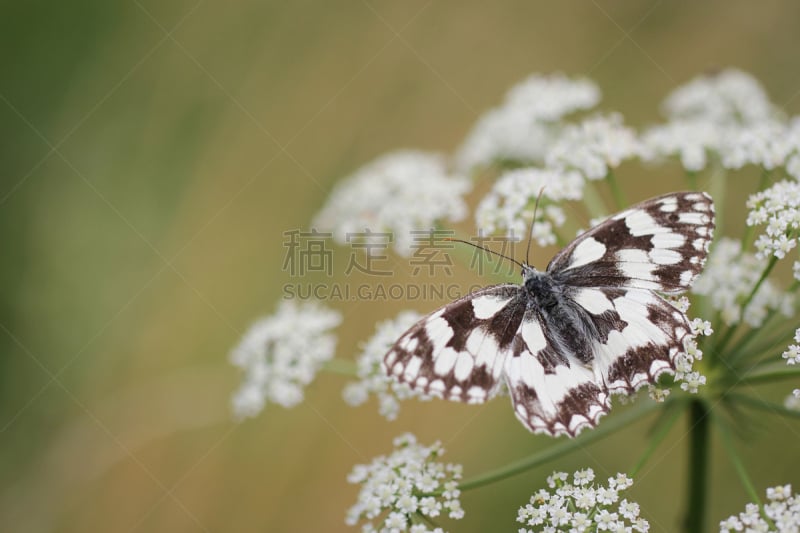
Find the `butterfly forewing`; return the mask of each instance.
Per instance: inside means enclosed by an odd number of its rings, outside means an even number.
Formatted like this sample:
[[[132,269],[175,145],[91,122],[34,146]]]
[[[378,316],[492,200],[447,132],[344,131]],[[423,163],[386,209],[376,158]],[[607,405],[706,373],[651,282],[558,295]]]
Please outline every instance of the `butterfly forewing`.
[[[651,199],[619,213],[581,235],[553,258],[544,274],[523,267],[524,285],[505,284],[487,287],[455,301],[420,320],[391,347],[383,360],[386,373],[428,394],[476,404],[492,397],[505,379],[517,417],[533,432],[574,436],[585,427],[596,425],[600,417],[609,410],[611,393],[628,394],[649,383],[654,383],[662,372],[673,372],[690,330],[687,316],[658,294],[684,292],[702,270],[714,230],[713,202],[705,193],[682,192]]]
[[[384,357],[384,369],[396,379],[428,394],[471,403],[481,403],[494,394],[503,375],[503,363],[509,351],[525,310],[524,294],[519,285],[504,284],[485,288],[453,302],[422,319],[401,336]]]
[[[648,200],[613,216],[581,235],[555,256],[547,267],[547,271],[570,285],[596,287],[629,287],[660,291],[666,293],[677,293],[687,290],[702,270],[714,230],[713,202],[706,193],[684,192],[666,195]]]

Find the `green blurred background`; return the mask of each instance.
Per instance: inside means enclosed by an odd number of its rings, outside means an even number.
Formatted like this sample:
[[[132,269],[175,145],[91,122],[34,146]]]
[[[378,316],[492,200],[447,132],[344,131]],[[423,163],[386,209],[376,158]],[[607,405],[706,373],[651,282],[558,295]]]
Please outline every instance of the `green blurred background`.
[[[424,442],[443,439],[450,460],[464,463],[467,477],[538,450],[550,440],[527,434],[504,401],[474,408],[440,402],[404,405],[400,420],[389,424],[376,415],[375,403],[352,410],[340,400],[343,378],[323,375],[307,393],[307,402],[290,411],[270,405],[260,417],[237,425],[230,417],[229,398],[241,379],[226,357],[253,318],[272,311],[289,276],[282,270],[284,230],[307,227],[337,179],[384,152],[404,146],[451,152],[481,112],[498,103],[507,89],[530,73],[559,71],[594,78],[605,93],[601,108],[622,111],[630,124],[640,126],[659,120],[658,104],[673,87],[710,68],[734,66],[750,72],[764,84],[774,102],[793,115],[800,109],[800,5],[795,2],[505,2],[361,1],[117,2],[4,2],[0,24],[0,227],[3,257],[0,273],[0,530],[19,532],[346,531],[342,518],[357,492],[344,478],[353,465],[389,450],[392,436],[411,429]],[[643,448],[647,423],[640,423],[609,443],[592,446],[559,462],[463,497],[467,518],[451,527],[458,531],[515,530],[515,513],[553,468],[594,467],[600,475],[627,470]],[[674,531],[683,508],[686,441],[678,428],[636,482],[633,494],[656,531]],[[797,434],[778,420],[775,433],[753,433],[744,453],[760,489],[797,479],[798,467],[773,457],[791,457]],[[350,358],[373,330],[375,319],[392,317],[403,304],[338,305],[346,314],[337,354]],[[714,522],[742,509],[747,498],[724,457],[714,457],[710,516]],[[645,170],[633,163],[620,174],[637,198],[667,190],[660,180],[676,178],[678,169]],[[479,280],[464,268],[464,284]]]

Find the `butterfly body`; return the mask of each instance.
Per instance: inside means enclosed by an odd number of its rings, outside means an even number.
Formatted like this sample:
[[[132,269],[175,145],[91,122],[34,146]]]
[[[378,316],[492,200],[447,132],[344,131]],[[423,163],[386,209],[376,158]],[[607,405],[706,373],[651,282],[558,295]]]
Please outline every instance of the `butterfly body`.
[[[437,310],[415,324],[390,348],[384,359],[384,370],[396,379],[426,393],[468,403],[480,403],[495,395],[505,382],[517,417],[533,432],[574,436],[584,427],[594,426],[610,407],[610,394],[629,394],[648,383],[655,383],[661,373],[674,371],[677,356],[684,351],[683,343],[690,331],[688,317],[660,295],[684,292],[703,268],[714,226],[712,199],[702,192],[675,193],[648,200],[612,217],[577,238],[554,257],[544,272],[523,264],[521,284],[500,284],[478,290]]]

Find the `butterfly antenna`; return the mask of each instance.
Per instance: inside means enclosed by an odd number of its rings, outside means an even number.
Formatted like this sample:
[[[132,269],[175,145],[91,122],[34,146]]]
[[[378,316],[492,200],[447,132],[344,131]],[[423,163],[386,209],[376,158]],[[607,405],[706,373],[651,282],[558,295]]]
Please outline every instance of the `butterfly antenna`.
[[[530,266],[529,255],[531,246],[533,229],[536,221],[536,217],[538,209],[545,187],[543,186],[539,192],[535,203],[533,217],[530,226],[528,234],[528,239],[526,253],[526,264]]]
[[[454,238],[446,237],[442,239],[445,241],[458,242],[466,244],[482,250],[489,253],[510,261],[524,269],[525,265],[522,264],[518,261],[493,250],[465,240]]]

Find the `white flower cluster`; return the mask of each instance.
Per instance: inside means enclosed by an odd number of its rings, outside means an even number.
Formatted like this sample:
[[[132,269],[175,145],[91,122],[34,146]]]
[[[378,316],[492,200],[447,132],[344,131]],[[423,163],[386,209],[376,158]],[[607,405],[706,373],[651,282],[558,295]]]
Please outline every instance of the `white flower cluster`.
[[[797,329],[794,336],[794,341],[799,344],[793,344],[788,346],[787,350],[783,352],[782,356],[786,361],[788,365],[800,364],[800,329]]]
[[[784,167],[789,174],[800,179],[800,124],[797,119],[787,123],[770,102],[766,93],[756,80],[744,72],[731,69],[715,74],[698,77],[677,89],[665,100],[664,109],[670,121],[649,129],[642,136],[642,158],[648,160],[676,156],[686,170],[695,172],[707,167],[709,156],[713,154],[724,168],[739,169],[746,165],[756,165],[768,170]]]
[[[743,321],[752,327],[759,327],[770,310],[779,310],[787,316],[791,315],[795,306],[794,296],[781,290],[768,280],[763,282],[746,309],[742,310],[743,301],[752,290],[765,268],[765,262],[752,254],[742,252],[741,242],[728,238],[721,238],[715,245],[703,272],[695,282],[692,288],[693,293],[705,296],[713,309],[720,311],[723,322],[728,325],[733,325]]]
[[[563,472],[555,472],[546,479],[552,493],[542,488],[532,496],[528,504],[518,510],[517,522],[532,527],[520,528],[518,533],[551,532],[567,531],[576,533],[594,531],[634,531],[645,532],[649,531],[649,523],[641,517],[639,505],[626,499],[619,501],[620,493],[631,487],[634,482],[623,473],[608,479],[608,486],[594,483],[595,475],[591,468],[574,472],[571,483],[568,482],[568,475]]]
[[[677,157],[682,165],[687,171],[696,172],[702,170],[707,166],[709,152],[718,152],[722,142],[722,137],[719,126],[702,120],[682,119],[675,119],[665,124],[653,127],[644,132],[641,137],[642,147],[641,157],[647,161],[654,161],[658,159],[670,157]]]
[[[729,169],[739,169],[746,165],[754,165],[762,167],[767,170],[785,166],[787,171],[796,178],[800,178],[800,156],[797,151],[800,147],[800,124],[796,119],[788,125],[778,120],[769,120],[741,128],[733,128],[725,138],[721,146],[722,165]]]
[[[795,533],[800,531],[800,495],[792,493],[791,485],[786,485],[768,488],[766,494],[768,502],[763,507],[763,512],[770,521],[765,520],[758,505],[753,503],[748,503],[744,511],[720,522],[720,533],[728,533],[745,531],[750,532],[779,533]]]
[[[495,183],[492,189],[482,200],[476,210],[476,222],[481,231],[490,234],[503,230],[509,238],[520,238],[527,234],[536,199],[543,188],[542,200],[532,236],[541,247],[556,243],[555,229],[564,224],[565,216],[562,208],[549,203],[565,200],[578,200],[582,197],[583,179],[576,171],[557,171],[534,168],[523,168],[505,172]]]
[[[232,364],[243,369],[245,373],[243,384],[233,397],[233,411],[238,418],[251,417],[259,413],[268,401],[287,407],[294,406],[302,401],[304,387],[311,383],[323,363],[333,357],[337,338],[329,331],[340,324],[342,317],[340,313],[313,302],[298,304],[293,301],[283,301],[275,314],[261,319],[251,326],[238,345],[232,350],[230,358]]]
[[[387,351],[398,338],[420,318],[420,314],[414,311],[403,311],[393,320],[388,320],[378,324],[375,333],[364,346],[357,360],[359,381],[348,383],[343,391],[344,400],[350,405],[357,406],[367,401],[370,393],[377,395],[379,406],[379,413],[387,419],[392,420],[396,419],[400,408],[400,401],[414,397],[423,400],[429,400],[431,397],[410,388],[407,384],[399,382],[388,375],[382,367],[383,358]]]
[[[663,105],[666,115],[672,118],[689,118],[702,119],[719,124],[741,123],[750,124],[771,118],[775,114],[775,110],[763,88],[756,79],[746,73],[736,69],[727,69],[720,72],[700,76],[676,89],[668,96]]]
[[[605,178],[610,171],[620,165],[623,161],[640,155],[641,148],[635,131],[625,126],[621,114],[591,116],[579,124],[567,126],[547,152],[546,163],[548,167],[558,170],[577,170],[588,180],[599,180]]]
[[[404,434],[394,440],[395,451],[390,456],[379,456],[368,465],[356,465],[348,477],[349,483],[362,484],[357,502],[347,513],[346,524],[355,525],[363,519],[362,531],[388,533],[408,531],[412,533],[429,533],[426,519],[434,518],[444,513],[453,519],[462,519],[464,514],[459,498],[458,483],[462,476],[462,465],[436,462],[445,452],[438,441],[430,446],[421,446],[412,434]],[[443,532],[439,527],[433,532]]]
[[[800,236],[800,183],[786,180],[775,184],[766,190],[757,192],[748,199],[747,206],[750,210],[747,220],[748,226],[766,226],[765,232],[759,236],[755,244],[758,251],[757,256],[762,259],[773,255],[779,259],[783,259],[789,251],[796,247],[798,236]]]
[[[467,208],[462,198],[471,188],[471,181],[463,176],[451,173],[447,169],[445,158],[436,154],[407,150],[387,154],[366,165],[335,188],[324,207],[316,216],[313,226],[334,231],[334,238],[341,243],[347,243],[348,235],[367,232],[392,232],[396,253],[405,256],[411,255],[413,240],[412,231],[427,230],[433,227],[437,221],[458,222],[466,216]]]
[[[458,151],[455,157],[457,167],[465,171],[501,160],[509,160],[530,163],[542,161],[549,145],[558,129],[557,121],[572,112],[593,108],[600,100],[600,91],[594,83],[586,79],[572,79],[562,75],[543,76],[532,75],[509,90],[502,105],[489,111],[480,118]]]
[[[702,359],[703,353],[699,348],[696,339],[699,336],[708,336],[712,334],[713,330],[709,321],[695,317],[690,324],[691,328],[691,334],[684,341],[684,352],[677,355],[675,363],[676,367],[674,378],[676,382],[680,382],[681,389],[692,394],[696,394],[700,386],[705,385],[707,380],[705,376],[698,371],[694,369],[694,362]],[[658,401],[658,392],[654,398]],[[655,396],[651,393],[651,397]]]

